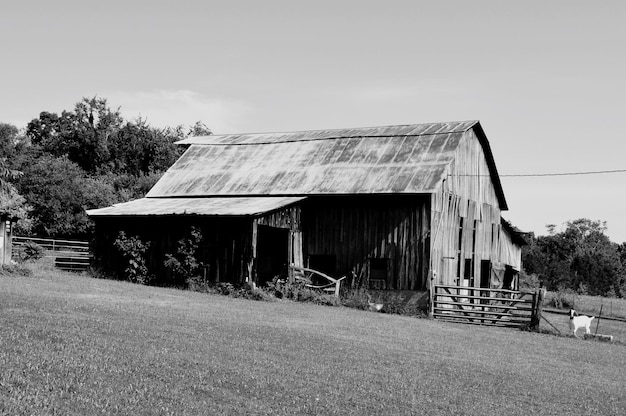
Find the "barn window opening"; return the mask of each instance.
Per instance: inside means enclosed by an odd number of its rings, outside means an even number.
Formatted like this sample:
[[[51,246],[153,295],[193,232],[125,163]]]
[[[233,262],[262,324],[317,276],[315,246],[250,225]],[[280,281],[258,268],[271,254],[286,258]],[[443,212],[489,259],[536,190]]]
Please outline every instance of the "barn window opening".
[[[480,288],[490,288],[491,274],[491,260],[481,260],[480,265]],[[481,296],[489,297],[489,292],[487,291],[481,291]],[[481,303],[488,304],[490,300],[481,299]]]
[[[491,270],[491,261],[489,260],[481,260],[480,277],[480,287],[483,288],[490,288]]]
[[[471,258],[467,258],[469,259],[465,259],[464,270],[464,278],[465,280],[469,280],[469,286],[472,287],[474,286],[473,264],[473,262]]]
[[[378,290],[387,288],[388,267],[389,263],[389,258],[369,258],[369,285],[370,289]]]
[[[503,283],[503,289],[517,290],[516,283],[517,271],[511,266],[506,264],[505,269]]]

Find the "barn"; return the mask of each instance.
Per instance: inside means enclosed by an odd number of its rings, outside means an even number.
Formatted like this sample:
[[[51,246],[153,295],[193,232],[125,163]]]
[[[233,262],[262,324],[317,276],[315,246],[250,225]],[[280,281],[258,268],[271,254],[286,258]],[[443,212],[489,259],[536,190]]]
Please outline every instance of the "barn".
[[[163,265],[165,253],[172,253],[177,241],[195,227],[201,231],[203,238],[200,249],[206,279],[215,282],[264,284],[276,276],[287,274],[289,266],[306,267],[334,276],[349,276],[349,284],[376,290],[427,292],[434,284],[482,288],[494,287],[514,288],[521,265],[521,236],[500,214],[508,208],[489,142],[479,121],[454,122],[276,133],[238,134],[191,137],[178,143],[189,147],[144,198],[87,212],[96,223],[95,260],[98,266],[110,273],[120,273],[120,256],[112,244],[121,231],[150,243],[147,267],[166,284],[168,274]]]

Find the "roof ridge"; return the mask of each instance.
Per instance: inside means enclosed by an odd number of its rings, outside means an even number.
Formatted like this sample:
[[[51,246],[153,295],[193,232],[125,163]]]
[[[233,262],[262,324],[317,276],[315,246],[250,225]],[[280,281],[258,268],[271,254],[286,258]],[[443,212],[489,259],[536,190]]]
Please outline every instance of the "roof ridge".
[[[175,142],[179,144],[205,144],[209,145],[242,144],[265,144],[299,142],[371,137],[392,137],[425,136],[437,134],[444,134],[465,132],[479,124],[478,120],[460,121],[393,125],[366,127],[325,129],[273,132],[225,134],[202,136],[194,136]],[[272,136],[276,139],[265,142],[254,142],[248,141],[235,143],[231,141],[225,143],[220,140],[252,140]],[[386,130],[403,130],[406,132],[391,133],[381,133]],[[429,131],[436,126],[448,126],[445,130],[438,129]],[[289,138],[303,135],[311,136],[318,135],[323,137],[309,137]],[[281,141],[277,136],[285,136]],[[415,131],[421,127],[423,131]]]

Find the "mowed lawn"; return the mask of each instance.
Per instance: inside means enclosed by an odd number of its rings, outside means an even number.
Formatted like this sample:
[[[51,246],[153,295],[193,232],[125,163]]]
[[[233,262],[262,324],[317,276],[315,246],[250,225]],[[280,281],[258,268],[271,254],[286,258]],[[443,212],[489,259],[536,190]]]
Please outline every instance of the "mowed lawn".
[[[626,415],[626,346],[506,329],[462,325],[340,308],[285,302],[260,302],[168,289],[148,287],[49,271],[38,277],[0,277],[0,415],[82,415],[105,414],[144,415],[296,415],[300,414],[409,415]]]

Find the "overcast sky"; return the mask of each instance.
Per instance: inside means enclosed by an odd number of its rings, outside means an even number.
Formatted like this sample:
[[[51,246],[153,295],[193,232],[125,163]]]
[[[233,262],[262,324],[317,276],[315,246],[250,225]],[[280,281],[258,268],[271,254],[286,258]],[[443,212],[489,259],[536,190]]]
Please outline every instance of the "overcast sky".
[[[626,2],[622,1],[392,1],[234,1],[62,1],[2,1],[0,12],[0,121],[23,127],[42,111],[58,112],[71,109],[83,97],[102,96],[128,120],[141,116],[156,126],[188,124],[201,120],[217,134],[372,126],[480,119],[492,147],[498,169],[502,175],[577,172],[626,169]],[[546,235],[546,226],[584,217],[607,222],[607,233],[614,242],[626,242],[626,173],[546,177],[502,177],[509,210],[503,216],[523,230]]]

